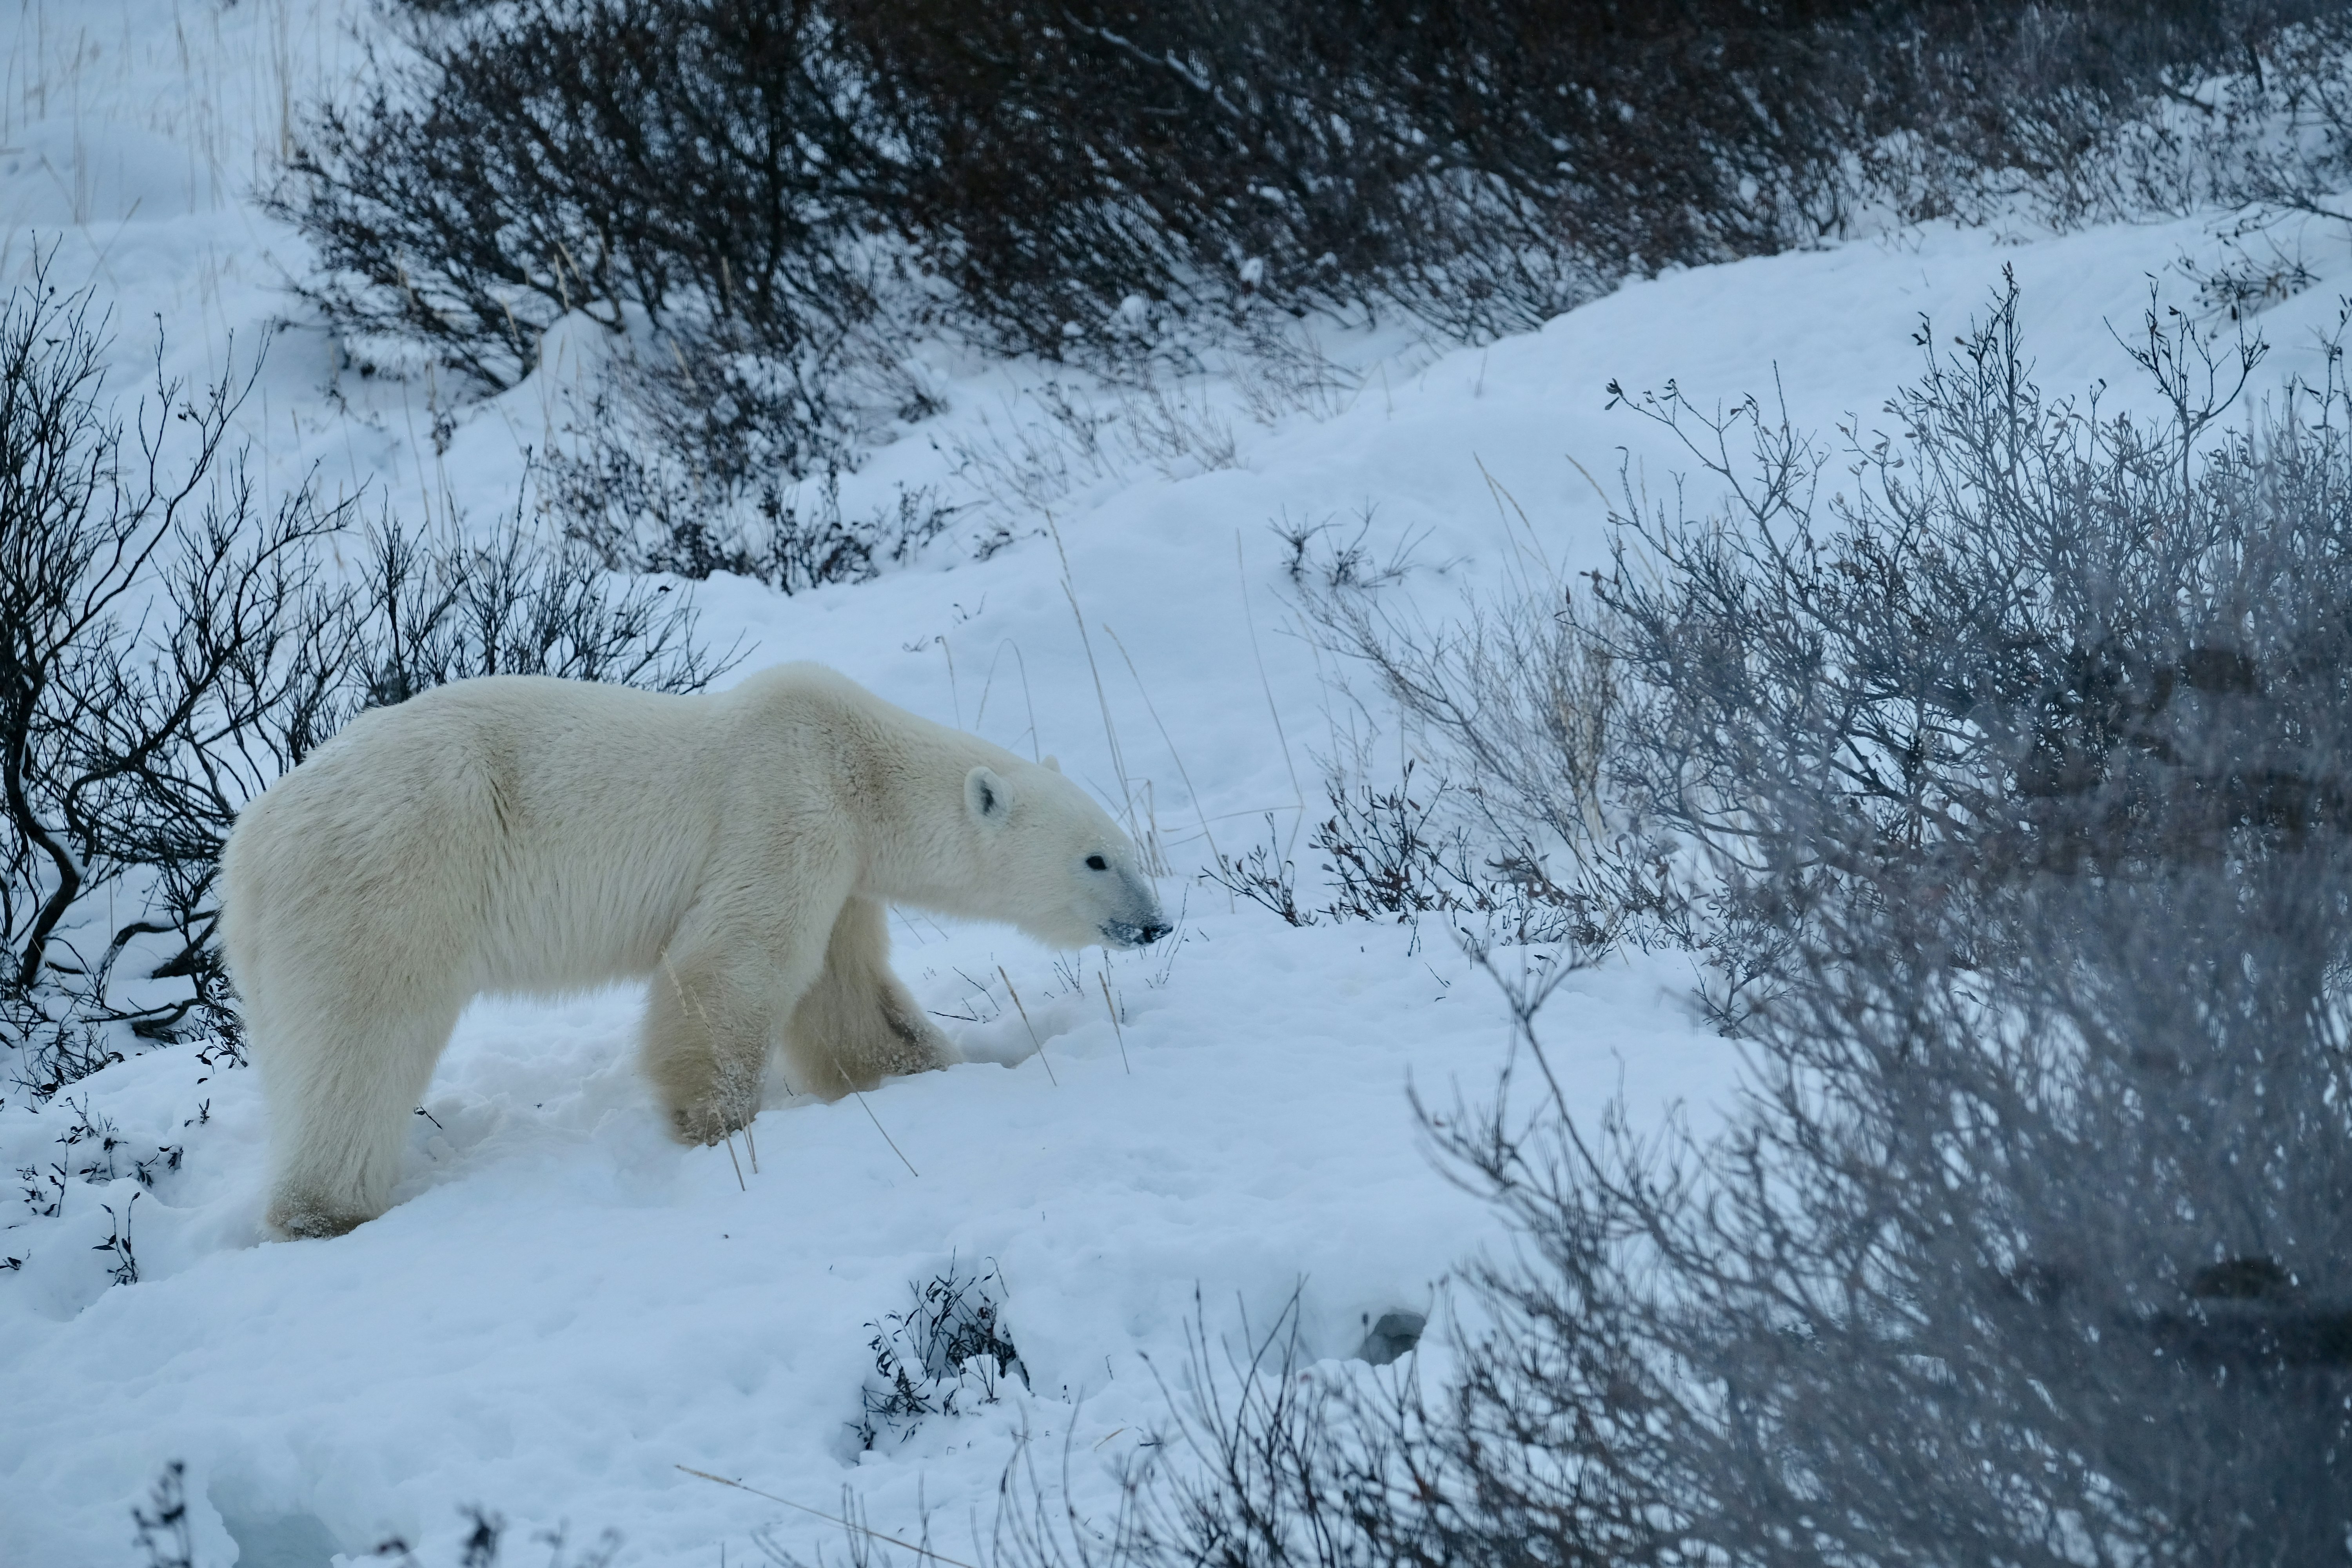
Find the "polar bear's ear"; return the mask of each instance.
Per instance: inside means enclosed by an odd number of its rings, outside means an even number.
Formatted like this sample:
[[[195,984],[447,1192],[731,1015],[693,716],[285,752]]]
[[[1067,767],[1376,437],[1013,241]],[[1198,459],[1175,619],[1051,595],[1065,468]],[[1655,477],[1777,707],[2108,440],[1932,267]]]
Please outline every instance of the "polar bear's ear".
[[[1063,771],[1056,756],[1053,754],[1046,754],[1042,760],[1042,766],[1058,774]]]
[[[967,807],[973,819],[984,826],[993,827],[1004,822],[1010,805],[1010,794],[1003,779],[984,765],[973,767],[966,776],[964,792]]]

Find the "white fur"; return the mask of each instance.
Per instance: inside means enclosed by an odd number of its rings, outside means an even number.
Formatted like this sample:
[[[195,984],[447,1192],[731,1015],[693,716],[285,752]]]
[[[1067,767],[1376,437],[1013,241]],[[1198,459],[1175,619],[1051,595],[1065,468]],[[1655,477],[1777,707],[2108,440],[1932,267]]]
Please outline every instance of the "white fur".
[[[335,1235],[384,1210],[409,1120],[463,1006],[481,992],[558,993],[635,976],[650,980],[642,1058],[681,1141],[715,1142],[755,1114],[770,1038],[781,1030],[790,1089],[831,1095],[955,1059],[950,1047],[887,969],[887,903],[1012,922],[1052,946],[1133,945],[1166,932],[1160,908],[1127,836],[1060,772],[894,708],[833,671],[803,663],[765,671],[724,694],[682,697],[542,678],[499,677],[459,682],[362,716],[244,810],[225,852],[225,943],[269,1104],[275,1172],[269,1222],[287,1235]]]

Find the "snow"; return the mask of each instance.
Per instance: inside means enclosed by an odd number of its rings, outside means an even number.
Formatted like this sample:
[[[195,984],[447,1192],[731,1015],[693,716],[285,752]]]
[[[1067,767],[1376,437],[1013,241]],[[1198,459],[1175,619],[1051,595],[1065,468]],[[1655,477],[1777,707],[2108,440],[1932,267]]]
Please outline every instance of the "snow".
[[[831,1514],[851,1498],[873,1528],[967,1556],[1024,1442],[1096,1517],[1116,1503],[1116,1472],[1170,1424],[1161,1379],[1183,1367],[1188,1321],[1234,1342],[1297,1298],[1306,1353],[1344,1358],[1383,1311],[1436,1313],[1424,1375],[1441,1372],[1449,1273],[1508,1236],[1433,1163],[1405,1097],[1485,1093],[1511,1047],[1507,1009],[1441,925],[1291,927],[1191,875],[1212,853],[1294,833],[1332,756],[1391,775],[1411,743],[1374,693],[1300,636],[1273,526],[1331,521],[1382,556],[1413,541],[1402,596],[1438,619],[1481,585],[1599,564],[1621,463],[1655,496],[1693,465],[1602,389],[1679,386],[1698,404],[1780,393],[1797,424],[1830,438],[1916,372],[1923,318],[1944,342],[2015,269],[2039,379],[2055,392],[2107,383],[2110,409],[2151,400],[2122,349],[2149,296],[2193,301],[2175,262],[2220,254],[2217,223],[2204,218],[2002,244],[1980,231],[1935,229],[1635,282],[1528,335],[1442,353],[1390,332],[1330,333],[1351,388],[1253,406],[1246,377],[1196,376],[1150,406],[1057,373],[1115,417],[1093,457],[1057,441],[1037,393],[1045,371],[935,352],[925,371],[949,406],[843,483],[851,512],[919,485],[972,504],[957,534],[1003,523],[1023,537],[984,563],[948,541],[882,581],[786,597],[735,579],[698,587],[708,640],[746,639],[752,665],[818,657],[912,710],[1041,753],[1159,831],[1181,944],[1117,959],[1048,954],[1003,929],[896,921],[898,967],[972,1060],[829,1106],[773,1090],[749,1147],[682,1151],[665,1136],[629,1061],[635,994],[480,1004],[468,1013],[417,1117],[396,1207],[343,1239],[279,1246],[260,1238],[263,1121],[254,1077],[176,1047],[122,1061],[45,1106],[0,1100],[0,1157],[45,1166],[85,1112],[119,1132],[113,1181],[68,1181],[59,1216],[0,1205],[0,1563],[134,1563],[129,1510],[168,1461],[186,1462],[200,1563],[325,1565],[401,1536],[429,1563],[455,1560],[462,1504],[484,1504],[523,1531],[619,1531],[630,1565],[755,1561],[754,1531],[804,1552],[840,1542],[835,1525],[681,1472],[706,1469]],[[373,489],[404,514],[491,519],[511,503],[526,447],[561,439],[562,389],[593,355],[589,328],[557,336],[540,375],[491,404],[462,405],[426,379],[358,381],[283,289],[305,247],[255,202],[291,112],[348,76],[379,18],[338,0],[20,0],[0,75],[0,275],[13,285],[53,246],[52,279],[111,303],[127,393],[161,321],[172,373],[198,379],[272,343],[247,429],[268,482]],[[1685,963],[1627,957],[1570,981],[1540,1020],[1557,1068],[1588,1108],[1621,1091],[1643,1114],[1719,1100],[1738,1062],[1685,1005]],[[854,1436],[874,1324],[951,1262],[994,1267],[1030,1386],[863,1453]],[[2315,372],[2337,298],[2326,283],[2272,310],[2265,379]],[[110,1286],[108,1241],[128,1212],[139,1280]],[[185,1156],[141,1194],[131,1162],[169,1145]],[[446,452],[428,435],[436,409],[459,413]],[[2329,280],[2352,272],[2333,250],[2306,259]]]

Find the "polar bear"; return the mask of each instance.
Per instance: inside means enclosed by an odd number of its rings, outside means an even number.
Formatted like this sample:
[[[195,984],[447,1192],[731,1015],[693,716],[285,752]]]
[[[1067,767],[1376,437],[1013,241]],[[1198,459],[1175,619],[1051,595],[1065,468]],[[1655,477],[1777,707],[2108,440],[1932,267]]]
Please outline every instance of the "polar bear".
[[[788,1088],[831,1097],[957,1058],[887,965],[888,903],[1010,922],[1051,946],[1141,946],[1171,930],[1130,839],[1060,772],[892,706],[824,667],[795,663],[758,673],[724,693],[680,696],[547,678],[499,676],[459,681],[362,716],[242,810],[224,853],[224,942],[268,1103],[274,1171],[268,1224],[288,1237],[339,1235],[386,1208],[410,1118],[465,1005],[478,993],[563,993],[632,976],[649,982],[641,1056],[677,1137],[715,1142],[756,1114],[771,1037],[781,1032]]]

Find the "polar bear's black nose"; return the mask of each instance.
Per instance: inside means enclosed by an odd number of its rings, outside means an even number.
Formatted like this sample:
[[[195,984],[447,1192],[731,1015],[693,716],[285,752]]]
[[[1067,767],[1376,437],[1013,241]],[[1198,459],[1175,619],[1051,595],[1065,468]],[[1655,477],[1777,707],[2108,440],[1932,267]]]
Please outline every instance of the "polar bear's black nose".
[[[1115,921],[1105,923],[1101,929],[1103,936],[1115,945],[1139,947],[1150,944],[1170,934],[1173,927],[1161,918],[1138,922]]]

